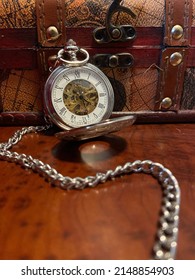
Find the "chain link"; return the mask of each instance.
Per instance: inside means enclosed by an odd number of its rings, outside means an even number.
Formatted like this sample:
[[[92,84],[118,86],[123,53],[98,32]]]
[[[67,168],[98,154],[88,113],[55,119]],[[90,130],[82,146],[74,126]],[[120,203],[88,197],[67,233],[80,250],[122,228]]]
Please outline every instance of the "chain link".
[[[148,160],[143,161],[137,160],[133,162],[128,162],[122,166],[118,166],[113,170],[109,170],[104,173],[98,173],[94,176],[88,176],[85,178],[78,177],[72,178],[59,173],[49,165],[44,163],[38,159],[34,159],[32,156],[9,151],[9,150],[21,140],[23,136],[30,133],[34,133],[46,130],[52,125],[48,125],[44,126],[32,126],[16,131],[12,137],[6,142],[0,144],[0,159],[6,161],[13,162],[20,165],[25,168],[33,170],[42,176],[53,185],[61,188],[65,190],[74,189],[83,189],[87,187],[94,187],[111,179],[122,175],[134,173],[144,173],[149,174],[156,178],[162,187],[163,195],[161,209],[161,213],[159,221],[159,228],[157,234],[156,242],[153,249],[154,253],[154,258],[160,260],[174,259],[176,254],[178,230],[180,201],[180,189],[177,180],[170,171],[162,165]]]

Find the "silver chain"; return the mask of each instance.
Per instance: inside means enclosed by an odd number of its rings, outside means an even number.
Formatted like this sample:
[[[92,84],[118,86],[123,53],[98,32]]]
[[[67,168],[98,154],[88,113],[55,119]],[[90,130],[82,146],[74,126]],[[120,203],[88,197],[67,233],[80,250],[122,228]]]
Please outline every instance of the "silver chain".
[[[154,258],[160,260],[174,259],[176,254],[178,230],[180,201],[180,189],[177,180],[170,171],[162,165],[148,160],[141,161],[137,160],[133,162],[128,162],[122,166],[117,166],[115,170],[109,170],[104,173],[98,173],[94,176],[88,176],[85,178],[77,177],[73,178],[60,174],[53,168],[39,160],[32,157],[32,156],[15,152],[11,152],[10,149],[20,141],[24,135],[42,131],[49,129],[50,125],[44,126],[32,126],[16,131],[12,137],[6,142],[0,144],[0,160],[2,160],[16,163],[27,169],[30,169],[39,174],[49,181],[52,185],[57,186],[65,190],[74,189],[83,189],[87,187],[94,187],[101,183],[105,183],[106,181],[122,175],[133,173],[144,173],[149,174],[156,178],[162,187],[163,195],[160,218],[159,221],[159,227],[155,244],[153,249],[154,253]]]

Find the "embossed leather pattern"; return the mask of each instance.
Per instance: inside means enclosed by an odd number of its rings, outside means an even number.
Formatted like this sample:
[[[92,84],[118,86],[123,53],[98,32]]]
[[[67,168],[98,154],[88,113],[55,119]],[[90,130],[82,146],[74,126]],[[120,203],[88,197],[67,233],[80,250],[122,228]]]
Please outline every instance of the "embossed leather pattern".
[[[183,94],[182,97],[181,105],[181,109],[186,110],[194,110],[195,108],[195,96],[194,92],[195,86],[195,68],[187,68],[185,73],[184,88]]]
[[[66,13],[66,26],[76,27],[77,26],[99,26],[104,25],[106,12],[112,0],[79,0],[64,0],[64,2]],[[35,0],[5,0],[0,2],[0,20],[1,28],[26,28],[35,27],[36,25],[35,4]],[[136,20],[131,23],[137,26],[162,26],[164,18],[164,0],[152,0],[148,1],[142,0],[134,0],[130,1],[126,0],[124,2],[124,6],[130,7],[138,16]]]
[[[72,0],[64,0],[65,2],[67,19],[66,23],[68,27],[72,25],[77,26],[81,24],[78,21],[81,21],[82,26],[86,25],[87,26],[98,26],[104,24],[106,9],[111,1],[111,0],[102,1],[100,0],[83,0],[79,1],[79,7],[78,5],[78,1]],[[35,27],[36,25],[35,4],[35,0],[5,0],[0,2],[0,22],[1,28],[26,28]],[[125,0],[124,5],[128,6],[139,16],[136,20],[131,23],[137,26],[161,26],[164,20],[164,0],[149,0],[151,1],[139,0],[141,1],[133,0],[131,1]],[[195,1],[193,0],[193,17],[192,26],[195,26]]]
[[[66,26],[70,27],[80,27],[78,26],[87,27],[104,26],[105,24],[106,13],[109,6],[112,2],[112,0],[103,1],[99,0],[82,0],[80,1],[71,0],[65,1],[66,21]],[[137,26],[162,26],[164,19],[164,0],[157,0],[159,1],[152,0],[148,1],[142,0],[138,0],[140,1],[135,0],[129,1],[125,0],[123,3],[124,6],[130,8],[137,16],[135,20],[134,20],[129,16],[123,14],[117,18],[118,23],[122,24],[129,23],[136,27]]]
[[[108,76],[111,82],[114,89],[115,95],[115,104],[114,111],[132,111],[136,112],[143,111],[152,111],[154,108],[154,104],[156,92],[158,77],[158,70],[154,67],[147,69],[143,68],[123,69],[114,69],[116,70],[109,69],[105,70],[106,75]]]
[[[35,0],[19,0],[17,1],[13,0],[4,0],[0,1],[0,27],[3,28],[27,28],[36,27],[36,23],[35,4]]]
[[[0,73],[0,112],[10,111],[13,112],[15,111],[26,112],[32,111],[37,112],[42,112],[42,100],[41,96],[40,77],[38,69],[32,70],[12,70],[2,70]]]

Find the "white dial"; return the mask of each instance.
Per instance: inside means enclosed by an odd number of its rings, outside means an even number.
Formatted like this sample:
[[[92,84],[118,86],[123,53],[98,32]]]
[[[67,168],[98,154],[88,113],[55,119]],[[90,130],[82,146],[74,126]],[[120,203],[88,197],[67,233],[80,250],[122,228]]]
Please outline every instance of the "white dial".
[[[112,112],[114,104],[114,95],[112,87],[107,77],[96,67],[90,64],[79,67],[68,67],[60,66],[54,70],[48,79],[45,88],[44,99],[46,112],[52,119],[52,121],[61,127],[67,129],[85,126],[97,123],[108,118]]]

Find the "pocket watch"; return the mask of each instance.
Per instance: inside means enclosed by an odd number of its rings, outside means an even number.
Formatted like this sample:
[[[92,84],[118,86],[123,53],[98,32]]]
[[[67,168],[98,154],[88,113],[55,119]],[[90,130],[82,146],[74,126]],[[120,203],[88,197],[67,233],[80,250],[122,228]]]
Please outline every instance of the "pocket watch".
[[[113,110],[114,102],[114,93],[110,82],[104,73],[98,68],[88,62],[89,58],[88,52],[84,49],[78,47],[71,39],[66,47],[66,48],[59,51],[58,54],[57,59],[60,64],[50,75],[45,84],[44,97],[45,112],[53,122],[60,127],[67,130],[94,124],[109,118]],[[76,57],[80,55],[85,56],[81,61]]]
[[[72,137],[72,134],[79,135],[85,135],[85,137],[78,136],[80,141],[83,138],[91,138],[112,132],[117,130],[117,123],[119,124],[118,129],[122,129],[123,123],[126,127],[129,117],[129,124],[132,124],[135,117],[131,115],[124,120],[118,117],[113,121],[107,121],[110,117],[113,111],[114,103],[114,92],[111,83],[105,74],[97,67],[89,63],[89,53],[84,49],[77,46],[75,42],[71,38],[68,42],[66,47],[58,52],[54,69],[49,76],[46,82],[44,90],[44,105],[45,113],[51,122],[63,129],[64,135],[60,134],[60,138]],[[67,135],[67,130],[70,133]]]

